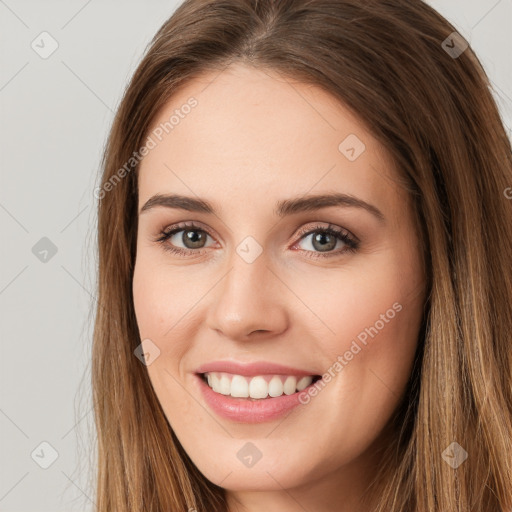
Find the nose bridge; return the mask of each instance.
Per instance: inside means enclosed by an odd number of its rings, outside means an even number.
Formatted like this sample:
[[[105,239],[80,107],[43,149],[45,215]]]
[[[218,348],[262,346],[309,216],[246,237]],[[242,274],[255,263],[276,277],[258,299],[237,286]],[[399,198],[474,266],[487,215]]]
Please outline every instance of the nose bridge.
[[[228,263],[228,270],[219,284],[215,296],[209,306],[209,323],[210,327],[233,339],[243,339],[254,331],[266,331],[270,334],[286,329],[287,315],[282,301],[283,285],[275,281],[279,281],[270,267],[268,259],[264,252],[256,247],[253,241],[247,239],[234,249]]]

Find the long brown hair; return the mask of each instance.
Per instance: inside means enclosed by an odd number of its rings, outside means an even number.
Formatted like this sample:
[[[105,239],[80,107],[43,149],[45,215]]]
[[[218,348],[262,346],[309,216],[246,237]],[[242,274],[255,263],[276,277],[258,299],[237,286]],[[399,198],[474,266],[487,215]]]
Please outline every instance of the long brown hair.
[[[406,396],[391,423],[395,436],[382,457],[379,475],[371,488],[375,511],[462,512],[500,512],[512,509],[512,200],[512,150],[487,76],[471,47],[465,48],[454,27],[431,7],[419,0],[185,0],[157,32],[129,84],[118,109],[104,153],[101,186],[97,189],[99,270],[98,295],[92,357],[92,379],[96,430],[98,436],[97,511],[102,512],[227,511],[225,490],[211,483],[200,473],[174,435],[149,381],[147,370],[133,354],[140,341],[134,311],[132,289],[137,227],[137,186],[138,152],[158,111],[181,85],[207,71],[219,73],[232,62],[243,63],[322,87],[350,109],[388,150],[414,202],[418,228],[423,244],[429,284],[417,361]],[[442,456],[454,441],[468,453],[468,459],[455,469]]]

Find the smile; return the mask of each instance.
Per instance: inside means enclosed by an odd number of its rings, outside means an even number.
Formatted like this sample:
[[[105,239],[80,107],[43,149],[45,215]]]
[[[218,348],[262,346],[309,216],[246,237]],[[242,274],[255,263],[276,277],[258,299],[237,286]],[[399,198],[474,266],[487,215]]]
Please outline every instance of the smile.
[[[279,397],[283,395],[290,395],[303,390],[321,378],[319,375],[304,376],[282,375],[264,375],[246,376],[221,372],[208,372],[202,374],[202,378],[215,393],[236,398],[248,398],[258,400]]]

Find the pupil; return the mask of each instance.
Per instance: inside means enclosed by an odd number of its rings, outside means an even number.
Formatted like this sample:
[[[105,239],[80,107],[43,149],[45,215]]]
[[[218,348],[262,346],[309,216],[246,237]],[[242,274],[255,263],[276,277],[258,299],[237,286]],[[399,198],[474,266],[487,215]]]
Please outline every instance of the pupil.
[[[189,242],[193,245],[189,248],[193,248],[202,247],[201,242],[204,242],[204,237],[202,233],[202,232],[195,230],[188,230],[184,231],[184,241],[186,246]]]
[[[313,245],[315,249],[319,249],[323,251],[327,250],[332,249],[334,248],[336,244],[336,240],[332,237],[330,244],[329,242],[325,243],[325,238],[327,238],[331,237],[331,235],[327,233],[318,233],[317,235],[313,237]],[[317,248],[316,244],[318,241],[320,244]]]

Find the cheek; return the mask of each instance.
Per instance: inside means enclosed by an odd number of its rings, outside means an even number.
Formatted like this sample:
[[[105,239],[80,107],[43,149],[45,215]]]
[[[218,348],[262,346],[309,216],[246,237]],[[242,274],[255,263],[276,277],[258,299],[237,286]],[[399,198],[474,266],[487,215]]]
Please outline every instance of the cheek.
[[[204,322],[204,316],[201,312],[202,298],[213,285],[205,278],[198,277],[191,266],[175,267],[171,268],[149,252],[141,252],[136,261],[133,280],[133,296],[136,319],[141,340],[149,339],[159,348],[159,356],[147,369],[156,393],[167,402],[181,400],[183,392],[176,379],[184,380],[186,370],[184,366],[187,360],[187,353],[193,349]],[[185,401],[180,405],[188,409],[190,405]]]
[[[133,293],[134,307],[141,338],[148,338],[162,339],[168,336],[173,336],[174,332],[181,327],[181,319],[186,316],[198,299],[198,291],[191,279],[186,277],[187,269],[172,272],[163,265],[142,254],[137,260],[134,271],[133,284]]]
[[[404,259],[390,251],[382,255],[379,262],[374,258],[371,266],[362,265],[356,269],[347,267],[311,282],[303,278],[300,292],[311,309],[318,316],[309,322],[319,324],[324,335],[319,340],[325,368],[336,374],[343,370],[345,377],[341,379],[344,387],[365,386],[380,388],[384,393],[386,386],[398,392],[402,390],[409,376],[416,349],[423,308],[420,280],[416,265],[404,263]]]
[[[150,339],[159,349],[159,354],[147,368],[149,378],[155,391],[165,410],[171,410],[176,407],[180,410],[180,414],[188,414],[192,404],[187,394],[183,394],[183,388],[179,381],[182,377],[180,363],[189,348],[194,337],[194,330],[197,323],[193,306],[198,300],[198,290],[186,285],[190,280],[180,278],[176,272],[171,273],[169,269],[150,259],[144,253],[139,255],[135,266],[133,280],[133,299],[140,340]],[[167,416],[174,428],[176,419],[172,414]]]
[[[324,413],[325,395],[342,404],[329,410],[333,422],[343,435],[334,432],[329,425],[322,426],[319,435],[332,439],[341,452],[345,454],[347,440],[351,440],[351,455],[355,456],[376,437],[397,406],[409,379],[416,350],[423,308],[417,274],[412,270],[408,273],[406,267],[392,264],[396,259],[389,254],[387,258],[382,258],[379,265],[358,269],[352,268],[334,272],[324,279],[301,283],[301,292],[305,302],[320,318],[309,316],[313,320],[304,321],[300,328],[310,330],[313,325],[321,325],[322,336],[317,336],[317,346],[328,380],[326,388],[311,398],[312,416],[318,417]],[[350,411],[349,420],[346,411]]]

